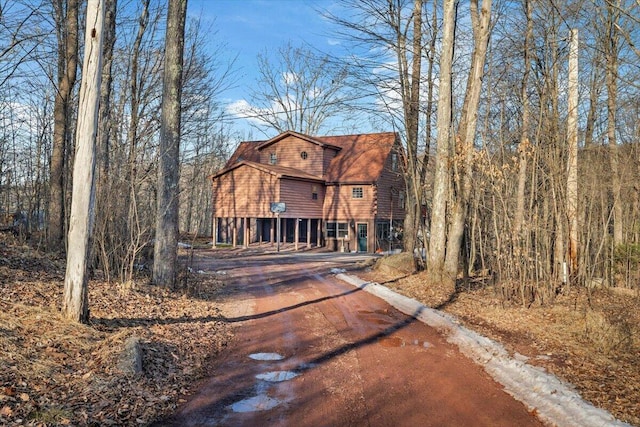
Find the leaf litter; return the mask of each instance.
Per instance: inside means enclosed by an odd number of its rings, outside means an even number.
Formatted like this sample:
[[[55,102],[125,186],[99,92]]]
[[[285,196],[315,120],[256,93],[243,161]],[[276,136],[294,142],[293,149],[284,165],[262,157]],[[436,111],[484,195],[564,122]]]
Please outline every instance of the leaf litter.
[[[71,425],[75,426],[108,425],[146,425],[174,411],[194,389],[197,381],[207,375],[209,362],[226,346],[232,336],[231,328],[220,315],[216,297],[224,285],[212,276],[182,273],[188,287],[179,291],[171,291],[139,282],[126,288],[116,284],[91,279],[89,286],[90,325],[82,325],[66,320],[60,313],[64,274],[64,261],[47,255],[2,236],[0,240],[0,367],[0,425],[13,426]],[[143,370],[136,374],[123,372],[117,364],[129,337],[137,337],[140,343]]]

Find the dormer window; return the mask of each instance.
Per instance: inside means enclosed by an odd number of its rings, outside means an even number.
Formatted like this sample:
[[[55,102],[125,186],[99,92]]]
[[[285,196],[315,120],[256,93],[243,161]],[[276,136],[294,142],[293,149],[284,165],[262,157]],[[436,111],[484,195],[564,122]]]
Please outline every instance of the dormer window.
[[[306,151],[302,151],[300,154],[301,159],[306,160],[308,157],[308,153]]]
[[[271,165],[275,165],[277,162],[277,154],[275,152],[271,152],[273,153],[270,153],[270,157],[269,162]]]

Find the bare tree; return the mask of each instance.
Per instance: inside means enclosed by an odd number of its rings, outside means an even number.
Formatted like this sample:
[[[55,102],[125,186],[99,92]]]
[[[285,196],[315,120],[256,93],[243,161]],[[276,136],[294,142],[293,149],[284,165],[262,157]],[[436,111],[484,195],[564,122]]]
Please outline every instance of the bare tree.
[[[430,142],[432,136],[433,70],[436,60],[436,39],[439,29],[437,18],[437,2],[432,3],[429,16],[425,1],[417,0],[368,0],[359,2],[343,1],[344,5],[352,10],[348,18],[324,12],[330,19],[341,27],[341,35],[357,48],[363,45],[369,50],[363,52],[355,51],[348,61],[352,63],[350,71],[353,80],[352,84],[358,93],[368,95],[378,104],[371,108],[364,102],[354,107],[368,112],[375,111],[376,116],[384,114],[385,122],[399,129],[406,149],[402,165],[406,180],[404,194],[406,202],[406,214],[403,229],[404,249],[413,253],[419,242],[418,235],[426,236],[422,221],[422,207],[426,204],[424,191]],[[424,48],[425,34],[431,34],[429,49]],[[427,62],[427,75],[423,75],[423,64]]]
[[[567,176],[566,203],[568,235],[567,256],[570,277],[575,278],[578,272],[578,179],[578,103],[579,99],[578,78],[579,74],[578,65],[578,54],[579,48],[578,33],[578,29],[571,29],[569,58],[568,81],[568,98],[567,131],[568,152],[567,161]]]
[[[280,132],[291,130],[311,135],[316,135],[328,126],[328,121],[342,109],[342,92],[345,86],[346,70],[345,65],[337,65],[327,56],[317,55],[312,51],[303,47],[294,47],[289,43],[279,48],[277,59],[273,60],[265,53],[258,55],[258,68],[259,78],[255,89],[250,96],[251,104],[241,109],[241,113],[254,119],[251,123],[257,129],[268,135],[274,130]]]
[[[73,176],[74,182],[70,216],[69,241],[74,243],[68,248],[62,313],[71,320],[86,323],[89,319],[87,279],[87,267],[91,248],[90,241],[94,218],[95,184],[94,178],[96,137],[98,124],[98,108],[100,96],[102,48],[104,15],[104,0],[89,0],[87,6],[85,33],[85,50],[82,79],[79,97],[79,114],[76,132],[76,151]]]
[[[468,77],[464,102],[456,139],[456,146],[455,157],[453,161],[453,193],[450,220],[448,230],[445,266],[447,276],[455,280],[457,274],[464,229],[472,193],[473,159],[475,152],[475,145],[478,111],[488,43],[491,30],[491,0],[482,0],[480,8],[478,8],[478,0],[470,0],[474,46],[471,58],[471,66]]]
[[[53,148],[51,160],[48,237],[50,247],[56,249],[62,249],[66,218],[65,205],[65,179],[68,162],[67,155],[69,143],[71,137],[72,111],[71,105],[73,89],[76,81],[78,54],[78,21],[79,5],[78,0],[55,0],[54,4],[58,42],[58,84],[55,98],[54,115]]]
[[[456,21],[455,0],[444,0],[443,7],[443,17],[442,42],[439,71],[439,93],[437,107],[437,138],[436,143],[435,166],[429,246],[427,267],[433,280],[442,280],[444,273],[445,251],[446,246],[447,202],[449,197],[450,185],[449,153],[451,145],[452,125],[451,115],[452,107],[452,97],[451,93],[452,81],[452,66],[454,47],[454,38]]]
[[[153,282],[158,285],[169,287],[173,287],[176,279],[178,234],[179,172],[181,93],[182,79],[185,24],[187,0],[169,0],[165,48],[165,59],[159,153],[158,176],[158,197],[154,251]]]

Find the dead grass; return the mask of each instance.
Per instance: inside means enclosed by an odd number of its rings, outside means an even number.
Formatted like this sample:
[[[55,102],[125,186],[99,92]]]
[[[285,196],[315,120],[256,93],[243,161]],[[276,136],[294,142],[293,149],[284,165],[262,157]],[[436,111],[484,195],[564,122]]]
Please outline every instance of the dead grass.
[[[189,293],[177,293],[140,283],[128,288],[97,281],[90,282],[91,325],[81,325],[69,322],[60,315],[62,284],[62,262],[5,241],[0,241],[0,378],[0,425],[145,425],[174,410],[184,397],[207,372],[207,360],[222,350],[231,337],[231,329],[222,319],[213,299],[223,284],[205,275],[192,274],[188,277]],[[143,372],[136,374],[119,371],[118,364],[126,339],[137,336],[141,341]]]
[[[524,307],[505,303],[500,297],[499,292],[491,286],[478,284],[458,290],[453,296],[446,286],[430,284],[424,272],[406,277],[396,268],[392,269],[376,266],[375,270],[363,274],[365,279],[382,283],[402,294],[415,299],[431,307],[438,307],[460,319],[465,326],[501,343],[511,352],[528,358],[528,362],[543,368],[574,385],[583,398],[610,412],[620,420],[640,426],[640,316],[638,292],[624,292],[607,288],[592,290],[574,288],[567,294],[558,295],[552,305]]]

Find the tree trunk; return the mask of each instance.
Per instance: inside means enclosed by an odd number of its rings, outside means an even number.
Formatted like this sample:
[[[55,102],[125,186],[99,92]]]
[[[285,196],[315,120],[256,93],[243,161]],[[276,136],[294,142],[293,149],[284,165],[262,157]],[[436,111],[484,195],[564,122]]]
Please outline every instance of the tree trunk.
[[[572,29],[571,36],[569,59],[568,94],[568,109],[567,128],[568,152],[567,175],[567,187],[566,192],[568,228],[567,233],[568,237],[567,254],[569,273],[569,278],[575,278],[578,272],[578,103],[579,99],[578,84],[578,29]]]
[[[611,179],[613,207],[612,205],[613,231],[613,241],[614,247],[623,243],[623,207],[620,199],[621,195],[621,182],[619,168],[619,164],[616,133],[618,61],[619,39],[617,26],[619,13],[619,9],[615,5],[607,3],[607,13],[605,49],[606,69],[607,107],[607,136],[610,152]]]
[[[101,66],[104,8],[104,0],[88,0],[85,36],[85,56],[83,66],[83,73],[79,98],[79,114],[76,132],[76,155],[74,163],[73,182],[69,235],[69,241],[74,243],[68,248],[63,301],[63,314],[71,320],[87,323],[89,317],[87,279],[87,265],[89,261],[90,244],[94,215],[95,187],[94,175],[95,169],[95,150],[98,119],[99,91],[101,80]]]
[[[531,4],[529,0],[524,0],[525,6],[526,21],[527,23],[523,49],[524,61],[524,69],[521,87],[522,117],[522,128],[518,150],[519,154],[518,171],[518,181],[516,199],[516,208],[514,216],[514,246],[520,244],[522,227],[524,219],[525,193],[527,170],[528,150],[530,145],[528,133],[529,121],[529,109],[528,82],[531,65],[531,56],[529,51],[532,38],[533,26],[533,21],[531,15]]]
[[[98,162],[100,166],[98,169],[100,177],[99,181],[106,181],[108,174],[110,163],[109,157],[110,153],[111,124],[110,105],[111,101],[113,52],[116,39],[116,22],[117,0],[105,0],[105,11],[103,45],[102,74],[100,94],[98,140]]]
[[[158,178],[158,198],[156,220],[156,229],[154,251],[153,284],[170,287],[175,285],[177,261],[178,215],[179,193],[178,189],[179,173],[179,155],[182,75],[183,64],[184,34],[187,0],[169,0],[165,48],[165,58],[159,151]]]
[[[456,142],[456,154],[454,162],[455,173],[454,178],[454,186],[455,190],[448,236],[445,263],[445,271],[447,276],[455,280],[458,269],[460,252],[469,203],[471,197],[474,148],[479,103],[487,49],[490,32],[491,10],[491,0],[483,0],[480,10],[478,12],[478,0],[471,0],[471,14],[474,38],[474,46],[460,125]]]
[[[419,180],[420,170],[418,163],[418,144],[420,89],[422,50],[422,0],[414,0],[413,19],[413,37],[411,55],[411,73],[409,78],[406,43],[403,32],[397,26],[398,44],[398,61],[400,66],[401,76],[402,96],[404,111],[404,117],[407,139],[407,158],[408,178],[406,182],[406,204],[407,208],[404,224],[404,246],[406,251],[413,253],[416,247],[418,224],[420,216],[420,206],[421,202],[420,191],[422,186]]]
[[[438,281],[442,279],[444,271],[446,236],[446,219],[447,203],[449,196],[449,155],[451,142],[452,80],[452,63],[454,47],[454,35],[456,22],[455,9],[455,0],[444,0],[443,9],[442,49],[440,60],[439,93],[437,115],[437,132],[435,162],[435,173],[433,190],[432,211],[430,226],[430,235],[427,267],[433,280]]]
[[[48,210],[48,242],[51,249],[58,250],[63,248],[63,238],[65,226],[65,181],[67,162],[67,149],[71,133],[71,103],[73,88],[76,80],[78,47],[78,0],[68,0],[65,5],[63,0],[55,0],[55,4],[58,39],[58,86],[54,104],[54,125],[50,171],[50,196]]]

